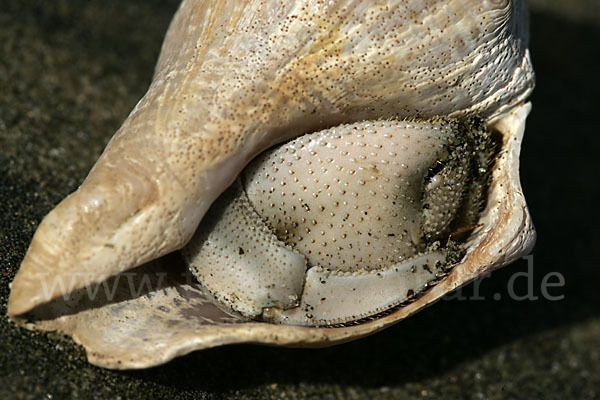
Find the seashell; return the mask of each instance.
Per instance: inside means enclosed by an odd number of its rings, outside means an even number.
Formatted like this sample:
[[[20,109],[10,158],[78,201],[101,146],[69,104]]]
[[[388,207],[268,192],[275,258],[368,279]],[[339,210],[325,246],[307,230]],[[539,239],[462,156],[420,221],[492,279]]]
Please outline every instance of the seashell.
[[[399,321],[482,274],[511,262],[530,250],[536,237],[519,182],[518,159],[534,78],[527,46],[526,5],[521,1],[442,0],[430,3],[397,1],[183,1],[169,28],[150,88],[117,132],[79,189],[61,202],[41,223],[11,287],[8,314],[17,323],[31,328],[64,332],[87,349],[90,362],[109,368],[139,368],[158,364],[194,350],[230,343],[250,342],[294,346],[326,346],[365,336]],[[331,186],[358,161],[361,173],[347,182],[361,199],[379,191],[372,200],[354,203],[329,191],[333,200],[290,202],[280,207],[259,207],[261,201],[269,202],[267,177],[281,183],[285,170],[274,170],[280,157],[305,179],[312,174],[293,157],[282,157],[311,139],[303,161],[331,163],[333,170],[315,174]],[[344,243],[336,255],[306,255],[323,247],[314,236],[322,233]],[[336,202],[347,202],[343,213],[360,226],[361,234],[344,226],[326,209]],[[372,244],[362,238],[363,232],[381,234],[383,227],[395,230]],[[309,230],[304,203],[318,219],[319,232]],[[467,227],[466,239],[453,246],[454,230]],[[392,194],[398,195],[403,210],[396,213],[389,202]],[[183,251],[189,270],[173,252],[191,242]],[[286,185],[299,184],[311,189],[324,182],[299,183],[290,178]],[[359,215],[370,204],[374,212],[368,219]],[[264,150],[305,134],[252,160]],[[356,298],[342,291],[355,288],[362,294]],[[368,150],[346,143],[356,138]],[[306,233],[289,233],[294,223]],[[381,172],[371,179],[373,165]],[[345,268],[339,263],[359,259]],[[472,165],[482,169],[480,180]],[[223,245],[211,246],[218,237]],[[466,137],[484,137],[478,142]]]

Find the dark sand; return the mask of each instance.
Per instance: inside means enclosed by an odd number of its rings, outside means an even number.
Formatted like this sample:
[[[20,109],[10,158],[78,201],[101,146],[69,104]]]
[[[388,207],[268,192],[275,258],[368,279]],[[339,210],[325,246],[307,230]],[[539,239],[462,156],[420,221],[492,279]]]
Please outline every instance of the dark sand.
[[[138,371],[109,371],[87,364],[84,352],[70,341],[53,334],[33,333],[16,327],[3,316],[0,323],[0,399],[8,398],[160,398],[171,399],[218,397],[277,398],[349,397],[428,399],[599,399],[600,395],[600,255],[598,152],[600,148],[598,125],[600,99],[599,66],[600,15],[594,1],[569,1],[562,11],[560,2],[537,0],[532,15],[532,50],[538,81],[522,153],[522,183],[540,236],[533,257],[533,289],[538,301],[510,299],[508,286],[512,275],[528,269],[524,259],[482,281],[478,294],[486,300],[445,300],[388,330],[356,342],[322,350],[282,349],[247,345],[224,347],[194,353],[157,368]],[[148,86],[164,32],[178,1],[144,0],[113,1],[85,0],[0,0],[0,315],[5,316],[9,286],[39,221],[51,208],[80,183],[106,143]],[[551,289],[550,295],[565,295],[559,302],[541,298],[541,280],[549,272],[560,272],[565,277],[565,287]],[[515,293],[524,294],[528,285],[523,277],[516,279]],[[462,292],[473,294],[473,285]]]

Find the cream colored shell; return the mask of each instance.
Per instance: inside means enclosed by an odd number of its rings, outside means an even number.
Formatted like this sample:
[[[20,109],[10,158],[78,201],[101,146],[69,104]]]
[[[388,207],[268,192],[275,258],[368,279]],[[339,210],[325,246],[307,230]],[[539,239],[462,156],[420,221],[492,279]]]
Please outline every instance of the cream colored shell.
[[[521,1],[442,0],[438,1],[212,1],[184,0],[168,31],[151,86],[109,144],[81,187],[57,206],[40,224],[11,288],[8,313],[16,322],[37,321],[29,327],[64,331],[87,348],[90,362],[114,369],[152,366],[189,351],[227,343],[256,342],[286,345],[328,345],[362,337],[407,316],[482,273],[508,263],[531,248],[535,236],[518,179],[518,155],[529,105],[523,104],[533,88],[533,73],[528,52],[525,4]],[[240,321],[211,303],[191,284],[171,275],[176,269],[173,257],[152,261],[187,244],[209,206],[232,182],[249,160],[270,146],[296,136],[344,123],[394,117],[462,116],[479,114],[500,134],[502,143],[486,208],[480,220],[482,226],[471,236],[467,256],[449,275],[418,300],[374,321],[344,328],[309,328]],[[122,273],[134,280],[145,277],[168,286],[152,295],[128,294],[124,282],[117,286],[117,300],[88,302],[85,287]],[[65,279],[75,291],[71,299],[50,301],[65,294],[60,286],[41,285],[48,276]],[[159,299],[172,294],[180,304],[176,316]]]

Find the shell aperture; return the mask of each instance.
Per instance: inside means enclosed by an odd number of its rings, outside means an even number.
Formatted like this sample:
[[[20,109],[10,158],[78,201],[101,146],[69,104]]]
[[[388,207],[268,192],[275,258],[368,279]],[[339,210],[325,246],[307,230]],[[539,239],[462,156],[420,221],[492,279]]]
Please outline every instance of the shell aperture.
[[[244,170],[239,181],[229,189],[209,212],[194,238],[184,250],[184,255],[201,284],[223,304],[249,318],[259,318],[279,323],[309,325],[343,324],[380,313],[403,302],[427,288],[428,284],[441,278],[464,253],[450,235],[452,231],[474,224],[482,205],[493,145],[480,120],[473,118],[463,121],[447,118],[436,118],[429,120],[394,120],[368,121],[341,126],[303,136],[263,153]]]

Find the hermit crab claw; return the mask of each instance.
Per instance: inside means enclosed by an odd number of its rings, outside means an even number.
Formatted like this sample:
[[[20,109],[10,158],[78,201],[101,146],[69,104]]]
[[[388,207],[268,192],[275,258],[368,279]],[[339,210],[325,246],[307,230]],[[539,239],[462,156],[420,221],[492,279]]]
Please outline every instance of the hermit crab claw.
[[[205,1],[184,0],[168,31],[151,86],[113,138],[79,189],[61,202],[40,224],[11,287],[8,315],[26,327],[64,332],[86,347],[90,361],[109,368],[135,368],[152,366],[193,350],[229,343],[252,342],[299,346],[323,346],[358,338],[383,328],[411,314],[482,273],[506,264],[530,250],[535,236],[519,182],[518,157],[529,106],[526,100],[534,86],[527,42],[525,2],[504,0],[480,3],[469,0],[446,0],[416,7],[404,2]],[[429,143],[439,168],[431,166],[431,160],[419,160],[418,174],[411,168],[389,187],[398,188],[413,178],[397,195],[408,199],[414,212],[423,210],[424,217],[393,216],[412,221],[389,237],[408,239],[407,253],[397,256],[394,263],[408,258],[438,265],[442,269],[424,272],[411,284],[391,273],[402,288],[402,296],[378,298],[386,308],[364,314],[365,318],[344,319],[351,311],[334,306],[320,309],[321,313],[339,313],[341,319],[322,319],[327,327],[313,327],[312,316],[292,312],[299,304],[308,307],[301,297],[313,281],[308,275],[330,274],[298,241],[269,223],[269,216],[255,213],[265,182],[239,189],[243,196],[233,200],[238,210],[211,211],[210,217],[202,220],[216,198],[234,183],[246,165],[264,150],[298,136],[340,126],[342,131],[372,121],[411,121],[438,130],[429,119],[460,125],[475,117],[496,144],[493,162],[479,162],[486,183],[466,190],[472,179],[466,175],[472,162],[452,156],[457,148],[471,155],[468,145],[450,136]],[[486,194],[481,213],[472,213],[467,239],[452,257],[436,250],[450,240],[450,230],[464,213],[462,203],[440,204],[442,220],[432,219],[431,202],[422,203],[420,184],[425,183],[425,198],[463,198],[464,193]],[[206,267],[208,259],[222,275],[232,259],[241,260],[211,287],[216,271]],[[239,289],[247,276],[236,267],[251,268],[251,294]],[[200,224],[199,234],[184,252],[189,268],[175,252],[188,244]],[[226,238],[226,246],[215,245],[213,240]],[[461,192],[445,191],[457,182]],[[361,290],[368,290],[370,280],[362,280]],[[403,265],[405,276],[416,266]],[[251,241],[260,226],[257,243]],[[257,250],[248,255],[248,244]],[[380,277],[376,269],[369,277]]]

